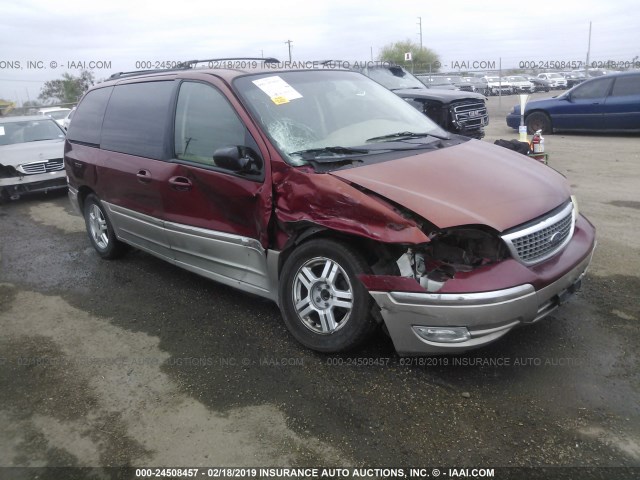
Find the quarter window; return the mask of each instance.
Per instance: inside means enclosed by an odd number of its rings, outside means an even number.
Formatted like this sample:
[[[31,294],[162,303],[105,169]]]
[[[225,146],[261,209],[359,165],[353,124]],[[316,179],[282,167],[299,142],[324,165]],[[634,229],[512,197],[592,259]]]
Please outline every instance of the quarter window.
[[[102,132],[101,148],[122,153],[155,159],[168,159],[166,136],[168,121],[170,117],[172,94],[174,90],[174,81],[162,81],[120,85],[116,86],[112,95],[105,115]],[[72,124],[76,125],[81,123],[77,117]]]
[[[101,130],[103,118],[113,87],[106,87],[93,90],[87,93],[80,103],[75,111],[74,115],[76,119],[69,127],[67,134],[67,138],[71,141],[75,141],[95,145],[100,145]]]
[[[607,78],[609,79],[601,79],[588,82],[576,88],[576,90],[571,94],[571,98],[576,100],[599,99],[606,96],[610,88],[613,79]]]
[[[216,150],[223,147],[247,145],[246,129],[223,94],[216,89],[208,85],[194,82],[184,82],[180,88],[177,105],[175,125],[175,154],[178,159],[211,166],[215,166],[213,155]]]
[[[640,75],[633,75],[629,76],[622,76],[617,78],[612,92],[612,96],[623,96],[640,95]]]

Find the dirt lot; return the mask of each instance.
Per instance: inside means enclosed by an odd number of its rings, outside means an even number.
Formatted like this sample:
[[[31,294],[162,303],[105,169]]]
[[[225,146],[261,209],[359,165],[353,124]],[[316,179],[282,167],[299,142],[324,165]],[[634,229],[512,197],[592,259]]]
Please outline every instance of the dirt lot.
[[[88,244],[81,218],[73,213],[64,195],[28,197],[0,208],[0,466],[325,466],[587,467],[581,470],[553,470],[553,478],[606,478],[632,478],[639,470],[600,471],[597,467],[640,467],[640,195],[640,137],[560,134],[545,137],[551,166],[569,177],[584,213],[598,228],[598,248],[582,290],[571,302],[540,323],[514,331],[492,346],[461,357],[424,358],[409,365],[395,355],[390,341],[380,333],[369,346],[350,355],[323,356],[304,349],[287,334],[275,305],[184,272],[142,252],[132,252],[118,262],[101,261]],[[518,97],[490,98],[491,123],[485,141],[516,138],[517,133],[506,127],[504,116]],[[28,471],[3,471],[17,474],[30,478]]]

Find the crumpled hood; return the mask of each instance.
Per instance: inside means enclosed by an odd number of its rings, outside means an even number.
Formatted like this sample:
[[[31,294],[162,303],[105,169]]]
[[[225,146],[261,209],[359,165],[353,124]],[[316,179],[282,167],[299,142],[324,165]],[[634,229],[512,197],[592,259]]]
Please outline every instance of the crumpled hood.
[[[570,189],[564,177],[552,169],[535,160],[501,147],[477,140],[470,140],[458,145],[385,162],[332,172],[334,176],[361,186],[411,210],[440,228],[478,224],[489,226],[500,232],[538,217],[567,201],[570,196]]]
[[[0,165],[16,167],[21,164],[63,158],[64,152],[64,139],[54,139],[52,140],[46,140],[0,146]]]

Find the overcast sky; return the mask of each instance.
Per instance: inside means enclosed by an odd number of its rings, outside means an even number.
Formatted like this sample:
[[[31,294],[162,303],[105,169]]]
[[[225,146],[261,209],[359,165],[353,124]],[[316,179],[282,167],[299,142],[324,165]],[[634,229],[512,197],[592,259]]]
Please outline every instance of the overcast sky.
[[[435,50],[445,65],[461,62],[502,61],[503,68],[517,67],[521,61],[585,61],[589,27],[592,20],[591,60],[631,60],[640,54],[640,2],[636,0],[581,0],[508,2],[441,0],[431,1],[321,0],[310,3],[277,0],[203,1],[161,1],[109,0],[95,3],[84,1],[0,1],[0,98],[21,101],[36,99],[45,80],[59,78],[65,71],[76,75],[80,71],[67,68],[67,62],[89,61],[110,62],[110,67],[93,70],[98,80],[118,71],[135,70],[137,61],[177,60],[239,56],[273,56],[282,60],[288,59],[286,40],[292,40],[292,60],[335,59],[365,61],[377,56],[384,45],[407,38],[419,43],[418,17],[422,18],[423,45]],[[38,62],[36,68],[26,68],[29,61]],[[52,61],[60,65],[51,69]]]

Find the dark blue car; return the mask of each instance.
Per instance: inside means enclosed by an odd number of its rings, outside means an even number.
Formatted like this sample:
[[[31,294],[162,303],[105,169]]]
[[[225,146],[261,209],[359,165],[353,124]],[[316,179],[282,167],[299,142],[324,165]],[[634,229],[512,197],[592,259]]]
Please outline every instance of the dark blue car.
[[[605,75],[585,81],[557,97],[529,102],[525,108],[525,122],[530,135],[540,129],[544,134],[559,131],[599,131],[622,132],[640,132],[640,71]],[[520,106],[516,105],[506,119],[508,126],[517,129],[520,124]]]

